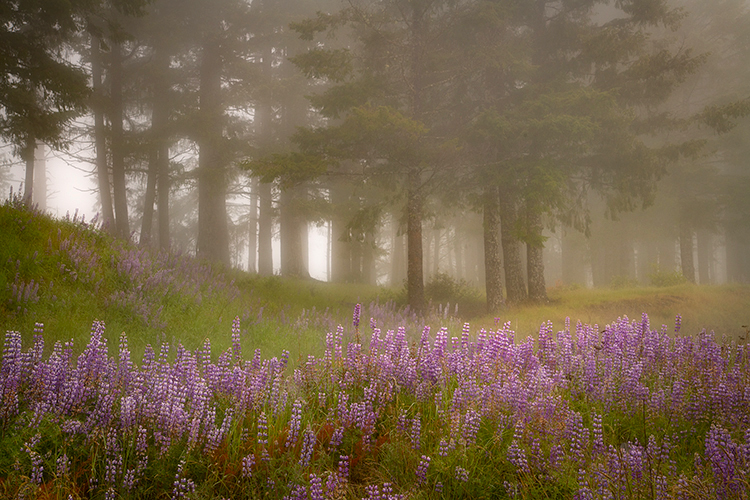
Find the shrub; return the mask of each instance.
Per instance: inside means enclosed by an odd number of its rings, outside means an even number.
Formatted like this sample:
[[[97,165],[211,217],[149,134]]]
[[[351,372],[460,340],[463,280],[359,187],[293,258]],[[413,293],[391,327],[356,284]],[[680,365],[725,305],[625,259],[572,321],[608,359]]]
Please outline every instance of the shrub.
[[[687,283],[687,280],[683,274],[679,271],[663,271],[656,266],[652,266],[653,271],[647,275],[651,286],[662,287],[668,287]]]
[[[427,299],[438,303],[447,302],[454,302],[473,301],[480,300],[480,295],[476,288],[472,287],[470,284],[463,280],[458,280],[445,273],[436,273],[425,286],[425,295]]]

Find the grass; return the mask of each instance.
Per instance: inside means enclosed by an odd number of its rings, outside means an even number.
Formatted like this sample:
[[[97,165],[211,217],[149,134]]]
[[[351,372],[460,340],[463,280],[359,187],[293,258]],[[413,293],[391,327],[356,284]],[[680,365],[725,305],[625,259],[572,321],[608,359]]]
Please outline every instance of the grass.
[[[747,429],[748,357],[743,336],[750,313],[750,287],[689,285],[598,290],[551,288],[548,304],[511,307],[499,315],[456,318],[434,311],[420,319],[401,308],[398,290],[259,276],[212,267],[190,258],[156,253],[120,242],[78,220],[57,221],[8,203],[0,211],[0,328],[22,332],[23,354],[12,333],[5,338],[0,385],[0,496],[105,498],[178,498],[180,479],[192,498],[291,498],[299,487],[313,497],[313,480],[333,481],[328,498],[377,498],[392,487],[404,498],[570,498],[588,489],[628,490],[621,498],[650,498],[662,475],[672,497],[719,498],[739,487],[737,498],[746,498],[747,479],[719,478],[717,471],[744,472],[750,458],[737,451],[750,445]],[[564,329],[565,318],[600,325],[576,338]],[[106,322],[107,351],[89,333],[94,319]],[[618,322],[602,334],[602,327],[625,315],[637,321],[647,311],[653,328],[644,334],[642,322]],[[682,339],[670,339],[657,332],[662,322],[671,336],[676,314],[682,314]],[[478,311],[482,295],[461,290],[465,311]],[[697,335],[703,327],[736,341],[717,345],[710,335]],[[44,355],[33,335],[36,321],[44,322]],[[655,445],[664,447],[671,462],[651,462]],[[375,317],[381,339],[370,346],[369,317]],[[71,340],[80,358],[70,356],[53,342]],[[312,458],[304,461],[305,438],[314,433]],[[352,325],[352,307],[362,303],[361,326]],[[123,479],[132,472],[143,480],[131,489]],[[471,335],[460,336],[462,321],[471,321]],[[424,324],[434,327],[430,336],[418,341]],[[202,355],[205,338],[211,340],[210,360]],[[149,343],[156,352],[156,362],[144,358]],[[234,318],[240,318],[240,335],[231,336]],[[737,464],[730,471],[722,461],[731,454]],[[406,326],[408,339],[387,331]],[[302,408],[300,422],[294,423],[293,403]],[[132,359],[118,339],[125,331]],[[253,459],[252,474],[242,474],[247,459]],[[299,437],[286,445],[295,424]],[[507,321],[515,332],[498,329]],[[348,473],[339,468],[346,456]],[[141,428],[148,439],[139,445]]]
[[[405,322],[413,322],[412,335],[417,336],[425,322],[435,328],[470,321],[474,329],[490,329],[509,320],[519,340],[537,334],[541,324],[552,320],[555,329],[563,329],[565,319],[603,326],[626,314],[632,320],[647,311],[654,325],[666,324],[671,332],[677,313],[682,315],[682,333],[696,334],[704,328],[731,339],[743,340],[750,324],[750,287],[738,285],[700,286],[685,284],[668,287],[640,287],[621,289],[550,288],[548,304],[527,304],[508,308],[497,316],[482,315],[483,295],[461,283],[435,281],[433,285],[441,303],[452,302],[445,292],[459,294],[459,318],[452,318],[434,309],[424,322],[403,315],[403,291],[379,287],[259,276],[233,270],[212,269],[194,259],[175,257],[165,258],[119,241],[81,220],[56,220],[10,202],[0,208],[0,329],[20,331],[28,341],[36,323],[41,321],[50,340],[75,340],[76,345],[85,345],[94,319],[106,322],[109,341],[114,343],[126,331],[134,354],[140,357],[146,345],[177,341],[194,350],[208,337],[219,349],[228,347],[228,333],[235,317],[241,317],[244,349],[262,348],[264,355],[277,355],[289,348],[293,361],[310,354],[320,354],[325,334],[340,324],[349,325],[354,304],[364,303],[363,324],[373,314],[384,328],[395,328]],[[178,290],[180,277],[147,293],[140,291],[166,261],[172,274],[188,273],[188,278],[196,282],[190,290]],[[128,258],[151,268],[145,273],[117,270]],[[128,297],[113,305],[116,294]]]

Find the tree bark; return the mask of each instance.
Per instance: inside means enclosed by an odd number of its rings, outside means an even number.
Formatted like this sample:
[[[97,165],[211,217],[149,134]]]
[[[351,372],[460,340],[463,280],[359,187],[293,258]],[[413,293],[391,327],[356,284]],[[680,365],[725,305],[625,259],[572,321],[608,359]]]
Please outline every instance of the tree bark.
[[[520,243],[515,233],[518,219],[516,202],[512,195],[501,195],[501,210],[500,214],[501,220],[501,240],[503,251],[503,257],[505,276],[505,280],[507,299],[507,304],[518,304],[525,300],[527,296],[525,283],[524,283],[522,262],[520,250]]]
[[[536,302],[548,302],[544,272],[544,265],[543,254],[544,246],[542,233],[543,228],[541,215],[534,205],[527,207],[527,226],[531,239],[526,242],[527,252],[527,261],[528,295],[529,299]]]
[[[562,228],[563,233],[561,238],[562,258],[562,280],[565,285],[577,284],[582,285],[586,285],[586,278],[584,262],[586,254],[586,243],[585,238],[581,233],[570,228]]]
[[[305,192],[302,188],[297,187],[282,191],[280,202],[281,268],[281,274],[285,276],[300,277],[305,278],[310,276],[307,267],[307,258],[303,251],[305,246],[303,241],[307,228],[296,203]]]
[[[420,190],[421,184],[419,169],[413,168],[408,175],[407,202],[407,289],[408,303],[413,312],[422,313],[425,309],[422,241],[422,218],[423,202]]]
[[[404,235],[399,233],[400,225],[400,221],[394,214],[392,221],[392,244],[391,267],[391,272],[390,281],[391,287],[398,288],[402,286],[405,275],[405,261],[404,256],[405,252]]]
[[[200,71],[200,104],[201,130],[199,144],[198,190],[199,194],[199,213],[197,251],[198,257],[230,266],[228,225],[226,206],[226,173],[225,156],[222,150],[223,126],[222,120],[221,85],[222,66],[219,40],[208,38],[203,43]]]
[[[697,231],[698,271],[698,278],[700,285],[709,284],[712,279],[711,265],[713,258],[713,245],[711,232],[708,229],[702,228]]]
[[[121,238],[130,239],[130,229],[128,211],[126,178],[125,173],[125,148],[123,124],[124,115],[123,98],[123,65],[122,50],[120,44],[116,42],[111,42],[110,93],[110,120],[112,128],[111,150],[112,158],[112,181],[116,234]]]
[[[32,136],[28,140],[26,145],[21,152],[21,157],[25,164],[25,176],[24,187],[23,202],[26,207],[31,208],[33,204],[33,183],[34,177],[35,157],[36,141]]]
[[[259,183],[257,178],[250,179],[250,194],[248,220],[248,273],[256,273],[257,269],[256,262],[257,258],[258,228],[258,195]]]
[[[143,246],[147,246],[151,244],[151,237],[153,226],[154,205],[156,196],[157,173],[158,171],[157,161],[158,151],[152,146],[149,155],[149,164],[147,174],[147,182],[146,191],[144,197],[144,203],[139,244]]]
[[[680,236],[679,240],[680,246],[680,253],[682,273],[687,280],[692,283],[695,283],[695,271],[693,253],[693,229],[690,223],[682,218],[680,219]]]
[[[103,71],[103,63],[100,46],[100,39],[92,34],[91,41],[92,75],[93,95],[92,109],[94,116],[94,136],[96,155],[95,161],[102,214],[102,224],[105,229],[113,234],[116,232],[108,163],[107,156],[106,129],[104,115],[104,104],[106,97],[102,79]]]
[[[258,233],[258,273],[262,276],[270,276],[274,275],[272,242],[273,238],[273,222],[274,216],[272,186],[270,183],[265,183],[259,182],[259,210]]]
[[[485,187],[484,194],[483,219],[484,241],[485,276],[486,304],[488,314],[495,314],[499,313],[503,305],[502,267],[501,246],[499,230],[500,222],[500,209],[499,192],[497,187]]]
[[[34,183],[32,199],[34,204],[38,210],[43,211],[47,210],[47,191],[46,160],[45,155],[46,147],[44,143],[36,140],[35,157],[34,176],[33,185]]]

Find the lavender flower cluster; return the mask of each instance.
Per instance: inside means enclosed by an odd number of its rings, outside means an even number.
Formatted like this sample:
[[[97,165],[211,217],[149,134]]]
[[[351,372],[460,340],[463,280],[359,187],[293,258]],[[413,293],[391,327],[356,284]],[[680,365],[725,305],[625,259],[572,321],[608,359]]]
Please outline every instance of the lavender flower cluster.
[[[196,352],[163,343],[158,352],[148,346],[140,365],[132,360],[124,334],[116,355],[110,356],[102,322],[93,324],[89,345],[76,357],[71,344],[56,343],[47,357],[41,326],[25,351],[19,333],[7,333],[0,363],[0,425],[23,437],[12,469],[0,471],[5,489],[56,488],[62,497],[82,490],[108,497],[144,494],[162,476],[166,496],[185,499],[211,488],[216,498],[335,498],[392,499],[435,494],[458,498],[523,496],[529,492],[581,499],[658,498],[747,498],[750,490],[750,354],[747,345],[719,342],[707,331],[690,338],[651,328],[646,314],[637,322],[622,318],[604,328],[579,324],[553,334],[551,323],[542,324],[538,337],[517,343],[508,324],[472,335],[467,324],[458,337],[441,327],[433,336],[426,326],[417,342],[409,343],[405,327],[383,332],[371,320],[369,344],[344,343],[342,328],[327,337],[325,354],[289,369],[286,357],[263,359],[257,351],[246,361],[236,339],[240,320],[233,323],[233,347],[215,357],[208,339]]]

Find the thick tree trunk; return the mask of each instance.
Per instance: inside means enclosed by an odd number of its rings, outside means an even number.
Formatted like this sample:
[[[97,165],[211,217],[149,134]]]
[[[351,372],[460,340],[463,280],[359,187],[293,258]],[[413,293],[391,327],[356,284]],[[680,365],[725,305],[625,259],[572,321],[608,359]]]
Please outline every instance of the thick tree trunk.
[[[407,204],[407,288],[408,304],[413,311],[420,313],[424,311],[424,286],[422,240],[422,221],[423,199],[422,200],[420,174],[418,169],[413,169],[408,173]]]
[[[689,222],[684,219],[680,221],[680,236],[679,240],[680,246],[680,251],[681,267],[682,273],[689,282],[695,283],[695,271],[693,253],[693,229]]]
[[[100,202],[102,211],[102,224],[104,228],[113,234],[116,232],[108,163],[107,158],[107,147],[106,138],[107,134],[104,116],[104,105],[106,98],[102,77],[103,73],[103,64],[99,38],[92,35],[91,41],[92,76],[93,94],[92,108],[94,116],[94,136],[96,155],[96,169]]]
[[[307,259],[305,253],[304,237],[306,236],[307,226],[301,215],[297,202],[304,194],[304,190],[300,187],[282,191],[280,200],[281,272],[282,276],[309,277],[307,266]]]
[[[503,306],[502,263],[500,235],[500,207],[499,192],[497,187],[485,187],[484,193],[483,216],[484,244],[485,275],[486,305],[488,314],[498,314]]]
[[[516,203],[515,199],[510,195],[501,195],[500,213],[501,221],[501,240],[503,251],[503,257],[505,276],[505,280],[507,299],[507,304],[517,304],[525,300],[527,296],[523,275],[523,269],[520,248],[520,243],[515,233],[518,217]]]
[[[258,233],[258,273],[262,276],[271,276],[274,274],[272,241],[273,239],[273,225],[274,213],[272,184],[260,182],[259,185],[259,210]]]
[[[226,207],[226,160],[222,147],[222,133],[221,73],[222,67],[219,41],[211,39],[204,42],[200,72],[200,103],[201,131],[199,141],[199,169],[198,174],[199,212],[197,250],[198,257],[230,266],[228,225]]]
[[[527,228],[531,237],[531,241],[527,241],[527,263],[528,293],[529,299],[538,302],[548,302],[544,272],[544,264],[543,255],[544,247],[542,231],[543,227],[541,215],[535,207],[531,206],[527,208]]]
[[[112,181],[116,234],[121,238],[130,239],[130,229],[128,212],[125,158],[125,143],[123,125],[124,114],[123,101],[123,66],[122,49],[118,43],[112,42],[110,76],[110,120],[112,128],[111,150],[112,158]]]

